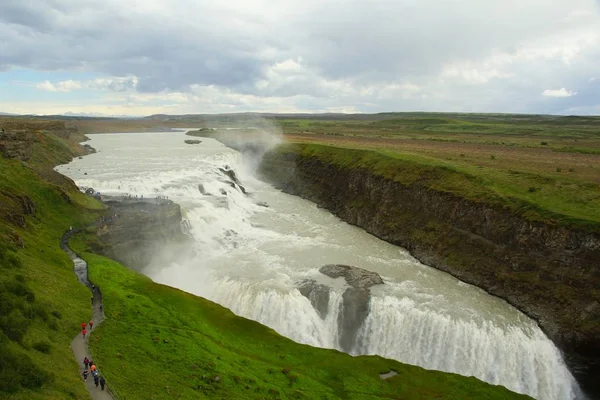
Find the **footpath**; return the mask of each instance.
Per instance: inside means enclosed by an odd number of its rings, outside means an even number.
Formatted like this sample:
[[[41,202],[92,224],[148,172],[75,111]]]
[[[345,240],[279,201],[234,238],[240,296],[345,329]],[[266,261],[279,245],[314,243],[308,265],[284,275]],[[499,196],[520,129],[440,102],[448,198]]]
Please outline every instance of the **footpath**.
[[[68,241],[71,236],[80,230],[71,229],[64,234],[61,240],[60,247],[67,253],[74,263],[74,271],[80,283],[88,287],[92,294],[91,299],[93,328],[89,328],[88,335],[84,338],[81,333],[77,334],[71,343],[71,347],[80,370],[80,376],[83,381],[82,374],[84,370],[84,366],[83,361],[86,357],[90,360],[94,360],[89,352],[87,344],[87,339],[92,333],[104,320],[104,313],[102,299],[102,295],[99,287],[94,286],[88,279],[88,268],[87,263],[68,247]],[[84,383],[93,400],[116,400],[110,390],[109,382],[103,390],[95,385],[91,374]],[[100,376],[102,376],[101,366],[97,366]]]

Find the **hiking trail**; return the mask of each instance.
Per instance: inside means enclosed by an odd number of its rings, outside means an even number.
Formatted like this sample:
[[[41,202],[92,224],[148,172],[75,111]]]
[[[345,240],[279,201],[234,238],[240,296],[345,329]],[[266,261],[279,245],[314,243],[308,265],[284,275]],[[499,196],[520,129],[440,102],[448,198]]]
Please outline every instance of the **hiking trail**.
[[[88,278],[88,274],[87,263],[68,247],[68,240],[74,234],[80,231],[80,229],[71,229],[65,233],[61,239],[60,247],[67,253],[73,262],[74,266],[74,271],[80,283],[88,287],[92,293],[90,300],[92,304],[92,314],[93,328],[88,330],[88,337],[101,324],[104,319],[104,313],[101,309],[102,301],[102,295],[99,287],[95,287],[92,291],[93,285]],[[79,365],[79,376],[83,381],[82,373],[84,369],[83,362],[85,357],[93,361],[94,359],[89,352],[87,344],[87,338],[83,338],[81,333],[78,333],[71,343],[71,347],[78,365]],[[96,387],[93,378],[90,374],[84,383],[93,400],[114,400],[117,398],[111,393],[108,381],[103,392],[100,386]],[[103,376],[101,366],[97,366],[100,376]],[[76,321],[78,325],[80,321]]]

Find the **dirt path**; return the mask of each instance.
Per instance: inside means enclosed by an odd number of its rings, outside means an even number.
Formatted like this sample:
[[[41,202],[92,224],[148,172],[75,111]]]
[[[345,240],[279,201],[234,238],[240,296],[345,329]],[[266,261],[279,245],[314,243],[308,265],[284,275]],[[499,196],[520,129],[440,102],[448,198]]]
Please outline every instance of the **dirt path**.
[[[67,253],[74,263],[74,271],[80,282],[89,288],[92,293],[90,300],[92,307],[92,314],[93,328],[88,330],[87,337],[101,324],[104,319],[104,315],[102,307],[102,295],[99,287],[94,287],[92,283],[88,280],[87,263],[69,248],[67,244],[69,237],[80,230],[70,230],[61,238],[61,248]],[[87,344],[87,338],[83,338],[80,332],[72,341],[71,345],[75,358],[79,365],[80,371],[80,376],[84,369],[83,360],[86,357],[93,361],[93,359],[89,352]],[[108,384],[102,392],[100,386],[96,387],[93,378],[90,374],[84,383],[93,400],[114,400],[115,398],[111,393]],[[100,376],[102,376],[101,366],[97,366]],[[79,324],[81,322],[75,321]]]

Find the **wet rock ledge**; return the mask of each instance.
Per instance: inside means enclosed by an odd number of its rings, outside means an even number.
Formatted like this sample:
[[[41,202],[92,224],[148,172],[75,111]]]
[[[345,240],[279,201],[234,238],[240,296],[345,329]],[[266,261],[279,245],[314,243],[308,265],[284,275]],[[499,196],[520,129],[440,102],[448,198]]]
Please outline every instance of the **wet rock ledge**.
[[[383,280],[379,274],[357,267],[335,264],[328,264],[318,269],[321,273],[332,278],[343,277],[349,287],[344,291],[337,320],[339,336],[339,342],[341,349],[351,353],[357,342],[357,334],[368,316],[370,309],[370,287],[379,284],[384,284]],[[297,287],[301,294],[309,299],[321,318],[325,319],[328,315],[331,288],[314,280],[310,279],[297,282]]]
[[[103,255],[116,260],[129,268],[140,271],[148,267],[166,265],[170,263],[193,255],[190,244],[191,238],[187,233],[188,223],[183,220],[180,206],[170,201],[159,201],[155,199],[144,200],[121,198],[105,198],[104,202],[108,207],[108,212],[101,223],[97,233],[100,242],[96,251]]]

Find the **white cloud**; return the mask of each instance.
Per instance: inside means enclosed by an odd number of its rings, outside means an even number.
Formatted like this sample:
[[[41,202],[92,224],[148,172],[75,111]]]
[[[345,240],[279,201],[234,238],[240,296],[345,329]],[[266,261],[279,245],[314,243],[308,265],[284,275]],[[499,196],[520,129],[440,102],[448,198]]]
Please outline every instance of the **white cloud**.
[[[542,95],[548,97],[570,97],[575,95],[578,93],[565,89],[567,88],[562,88],[558,89],[547,89],[542,92]]]
[[[70,92],[78,90],[120,91],[121,92],[135,89],[138,82],[138,77],[112,77],[110,78],[99,78],[92,80],[81,81],[69,80],[61,81],[53,83],[47,80],[35,85],[37,89],[55,92]]]
[[[544,90],[544,96],[572,97],[568,107],[589,107],[600,103],[600,91],[587,80],[596,75],[600,61],[600,8],[596,0],[555,0],[550,8],[545,0],[510,0],[493,2],[462,0],[460,8],[452,2],[401,0],[302,0],[281,0],[275,4],[266,0],[187,0],[131,2],[116,0],[53,0],[32,8],[25,2],[0,2],[0,37],[5,39],[0,46],[0,70],[23,69],[50,71],[60,70],[64,80],[39,82],[36,88],[54,93],[80,91],[80,96],[107,96],[119,103],[126,97],[131,104],[179,105],[181,112],[205,112],[204,108],[234,110],[266,107],[309,110],[355,109],[367,112],[390,110],[485,111],[510,112],[562,112],[562,107],[539,96],[540,88],[552,88],[556,81],[579,92],[556,89]],[[90,73],[104,78],[79,81],[63,77],[70,71]],[[195,100],[197,89],[216,95],[209,102]]]
[[[46,80],[46,81],[36,84],[36,88],[42,90],[55,92],[58,90],[57,89],[50,81]]]

